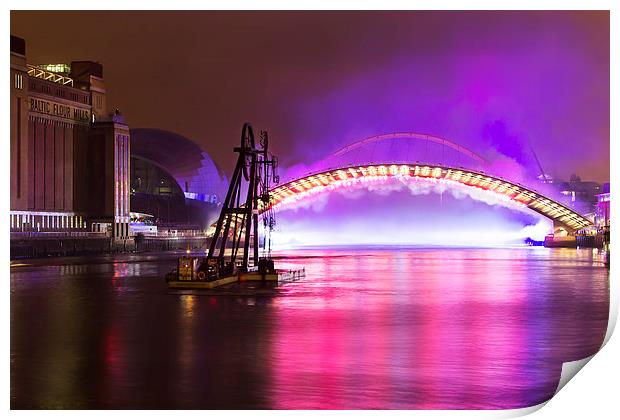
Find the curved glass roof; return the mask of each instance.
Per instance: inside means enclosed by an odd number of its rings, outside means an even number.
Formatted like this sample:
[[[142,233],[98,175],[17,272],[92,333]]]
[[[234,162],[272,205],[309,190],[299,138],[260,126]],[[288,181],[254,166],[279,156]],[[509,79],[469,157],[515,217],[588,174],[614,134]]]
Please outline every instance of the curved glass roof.
[[[228,180],[224,172],[213,160],[207,152],[203,150],[195,143],[189,139],[178,134],[163,130],[138,128],[140,129],[131,129],[131,156],[151,161],[169,173],[175,180],[187,198],[196,199],[203,201],[218,203],[222,201],[226,193]]]

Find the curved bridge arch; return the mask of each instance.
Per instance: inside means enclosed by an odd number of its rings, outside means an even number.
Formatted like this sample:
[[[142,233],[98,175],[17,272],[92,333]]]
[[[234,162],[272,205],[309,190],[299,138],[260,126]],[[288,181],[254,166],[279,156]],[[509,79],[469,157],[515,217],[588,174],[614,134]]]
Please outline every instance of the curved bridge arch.
[[[497,177],[466,169],[445,166],[412,164],[405,163],[397,164],[373,165],[348,166],[322,171],[299,178],[273,188],[270,192],[271,204],[270,208],[276,209],[293,201],[306,198],[308,195],[328,189],[345,187],[351,183],[364,178],[369,179],[403,179],[441,181],[493,192],[520,206],[524,206],[550,219],[556,224],[563,226],[569,231],[573,232],[591,225],[591,221],[569,208],[528,188]]]
[[[488,163],[484,158],[472,151],[458,144],[444,138],[436,136],[412,132],[396,132],[369,137],[350,144],[342,148],[331,154],[331,157],[339,157],[365,146],[369,144],[375,143],[387,140],[402,139],[422,141],[427,141],[447,147],[473,159],[475,161],[481,164]]]

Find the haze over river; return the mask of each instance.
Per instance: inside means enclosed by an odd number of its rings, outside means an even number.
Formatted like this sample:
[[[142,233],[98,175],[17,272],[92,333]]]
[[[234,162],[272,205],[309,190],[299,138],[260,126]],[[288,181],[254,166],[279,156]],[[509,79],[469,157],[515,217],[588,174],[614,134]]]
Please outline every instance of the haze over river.
[[[13,261],[11,272],[11,408],[186,409],[482,409],[517,408],[537,404],[551,397],[559,381],[562,363],[591,355],[599,349],[605,335],[609,309],[609,275],[596,250],[525,248],[452,248],[344,248],[291,250],[279,253],[276,263],[281,268],[306,267],[306,278],[274,287],[246,284],[217,291],[169,291],[163,277],[175,265],[175,254],[141,255]]]

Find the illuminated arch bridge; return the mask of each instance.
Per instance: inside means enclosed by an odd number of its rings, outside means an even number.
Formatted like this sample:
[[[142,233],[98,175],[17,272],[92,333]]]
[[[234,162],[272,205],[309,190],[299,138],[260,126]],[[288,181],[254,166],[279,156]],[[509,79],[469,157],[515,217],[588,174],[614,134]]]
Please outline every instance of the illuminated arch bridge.
[[[518,207],[530,209],[552,220],[555,226],[564,228],[571,233],[593,224],[588,219],[569,208],[528,188],[495,176],[488,175],[483,172],[442,165],[395,163],[387,164],[357,165],[348,165],[318,172],[299,178],[278,186],[271,190],[271,208],[276,210],[300,201],[309,199],[317,193],[334,190],[351,188],[358,184],[389,181],[390,179],[411,182],[417,181],[444,184],[450,187],[466,187],[492,194],[496,197]]]

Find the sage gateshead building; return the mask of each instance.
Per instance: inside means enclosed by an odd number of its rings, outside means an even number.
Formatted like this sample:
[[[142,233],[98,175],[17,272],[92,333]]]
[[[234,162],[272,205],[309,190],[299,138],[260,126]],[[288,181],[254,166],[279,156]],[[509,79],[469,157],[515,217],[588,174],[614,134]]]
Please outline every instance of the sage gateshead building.
[[[130,186],[131,218],[146,216],[161,230],[175,229],[205,230],[216,220],[228,187],[228,180],[222,168],[212,159],[210,155],[193,141],[179,134],[160,129],[132,128],[130,132],[132,145],[131,154]],[[133,231],[139,228],[139,223],[131,223]]]
[[[103,232],[116,239],[129,238],[130,131],[120,113],[108,113],[102,64],[89,61],[74,61],[69,64],[28,64],[25,40],[11,35],[10,68],[11,85],[10,94],[10,220],[11,232]]]

